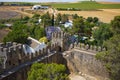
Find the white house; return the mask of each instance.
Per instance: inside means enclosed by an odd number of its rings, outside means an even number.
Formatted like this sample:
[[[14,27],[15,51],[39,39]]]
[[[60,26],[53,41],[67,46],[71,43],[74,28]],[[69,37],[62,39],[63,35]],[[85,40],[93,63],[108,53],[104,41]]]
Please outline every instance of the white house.
[[[32,10],[44,9],[48,9],[50,7],[47,6],[35,5],[32,7]]]
[[[64,27],[67,28],[72,28],[73,24],[74,23],[70,20],[67,22],[65,22]]]
[[[34,5],[32,8],[32,10],[37,10],[41,8],[43,6],[39,5]]]

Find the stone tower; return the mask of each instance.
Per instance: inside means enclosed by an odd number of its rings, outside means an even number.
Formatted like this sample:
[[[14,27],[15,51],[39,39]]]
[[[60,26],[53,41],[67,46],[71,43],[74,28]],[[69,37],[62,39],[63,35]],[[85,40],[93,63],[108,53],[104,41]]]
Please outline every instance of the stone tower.
[[[52,41],[51,39],[52,44],[58,43],[56,44],[59,45],[59,46],[62,50],[63,51],[68,49],[69,43],[68,45],[69,35],[68,34],[62,31],[60,32],[56,32],[52,33],[52,39],[51,37]]]

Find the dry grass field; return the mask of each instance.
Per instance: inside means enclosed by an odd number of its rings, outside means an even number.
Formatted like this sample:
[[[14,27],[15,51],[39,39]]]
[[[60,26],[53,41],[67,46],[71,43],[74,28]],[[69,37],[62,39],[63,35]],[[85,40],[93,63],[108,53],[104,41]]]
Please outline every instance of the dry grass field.
[[[107,23],[109,23],[112,19],[113,21],[114,17],[120,15],[120,9],[103,9],[100,11],[58,11],[58,13],[65,14],[79,14],[77,15],[82,16],[86,18],[89,17],[97,17],[101,20],[100,21]]]
[[[120,2],[112,2],[102,1],[97,3],[104,4],[120,4]]]
[[[86,18],[89,17],[96,17],[101,18],[99,19],[103,22],[109,23],[115,16],[120,15],[120,9],[101,9],[101,11],[59,11],[56,13],[67,14],[79,14],[77,15],[82,16]],[[24,8],[24,10],[29,9],[32,7],[30,6],[1,6],[0,9],[0,14],[3,18],[3,16],[1,14],[4,14],[4,16],[8,15],[10,15],[11,18],[11,15],[14,16],[16,15],[17,16],[21,14],[27,16],[31,17],[32,15],[33,17],[33,14],[23,11],[19,10],[22,8]],[[7,11],[6,15],[3,13],[4,11]],[[12,14],[13,12],[11,11],[14,11],[14,14]],[[3,11],[2,13],[1,11]],[[17,13],[19,14],[16,14]]]
[[[32,7],[30,6],[0,6],[0,18],[9,18],[20,17],[21,15],[24,16],[29,16],[29,17],[33,16],[33,14],[27,13],[23,11],[21,11],[21,9],[25,9],[23,10],[30,9]]]

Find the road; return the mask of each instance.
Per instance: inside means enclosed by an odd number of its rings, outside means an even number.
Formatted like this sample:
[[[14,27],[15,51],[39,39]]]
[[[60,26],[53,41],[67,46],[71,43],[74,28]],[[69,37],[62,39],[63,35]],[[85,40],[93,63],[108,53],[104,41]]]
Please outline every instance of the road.
[[[9,70],[0,75],[0,80],[14,73],[23,68],[27,66],[29,66],[34,63],[37,62],[39,62],[45,59],[46,58],[47,58],[55,54],[57,52],[49,52],[51,53],[47,55],[42,57],[38,57],[38,58],[31,61],[29,61],[17,66],[16,67]]]

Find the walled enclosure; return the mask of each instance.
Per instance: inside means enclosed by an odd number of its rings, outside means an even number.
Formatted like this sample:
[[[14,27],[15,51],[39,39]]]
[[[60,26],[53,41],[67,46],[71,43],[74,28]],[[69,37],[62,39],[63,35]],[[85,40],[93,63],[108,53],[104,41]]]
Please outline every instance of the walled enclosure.
[[[49,57],[48,59],[48,57],[38,62],[48,63],[52,63],[52,62],[64,64],[67,64],[68,67],[71,72],[85,74],[89,75],[94,76],[99,80],[107,80],[108,75],[104,68],[103,63],[95,59],[95,57],[96,53],[100,51],[104,51],[106,49],[101,47],[95,46],[82,44],[80,43],[76,43],[70,45],[70,47],[67,43],[69,35],[65,33],[61,32],[57,33],[57,32],[52,34],[52,41],[51,39],[52,44],[49,46],[48,46],[45,48],[34,53],[28,54],[30,53],[25,54],[23,51],[22,44],[10,43],[9,41],[5,46],[4,44],[0,44],[0,53],[4,59],[5,63],[4,62],[2,68],[5,68],[7,70],[17,67],[25,63],[26,62],[31,62],[35,60],[40,59],[44,57],[49,54],[50,54],[49,52],[53,53],[55,51],[56,53]],[[27,76],[27,71],[29,71],[31,65],[28,65],[20,69],[14,73],[10,75],[5,77],[2,79],[0,80],[26,80]],[[63,53],[63,56],[61,54],[59,53]],[[66,60],[64,60],[65,57]],[[64,58],[62,57],[64,56]],[[66,61],[67,59],[67,63]],[[0,76],[1,78],[1,74]]]
[[[98,52],[102,50],[106,50],[103,48],[104,49],[100,48],[94,47],[91,46],[91,47],[87,45],[81,44],[80,43],[77,45],[75,44],[77,43],[73,44],[72,45],[72,49],[71,47],[69,51],[66,51],[63,53],[64,57],[67,61],[67,65],[71,73],[75,73],[80,75],[84,77],[88,80],[96,80],[96,79],[99,80],[109,80],[109,77],[107,71],[106,71],[103,63],[95,58],[95,56],[97,53]],[[97,78],[95,79],[88,79],[86,75],[88,75],[92,77]]]

